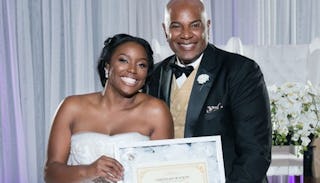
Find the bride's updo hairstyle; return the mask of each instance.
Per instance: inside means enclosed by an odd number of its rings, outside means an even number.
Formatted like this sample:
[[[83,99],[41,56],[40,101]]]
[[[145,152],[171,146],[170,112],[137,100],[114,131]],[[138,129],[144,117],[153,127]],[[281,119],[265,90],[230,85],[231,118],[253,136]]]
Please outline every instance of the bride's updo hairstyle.
[[[151,47],[149,43],[145,40],[141,38],[132,36],[127,34],[117,34],[112,37],[109,37],[104,43],[104,47],[100,56],[97,68],[102,86],[104,87],[107,79],[105,76],[105,70],[106,64],[110,64],[111,58],[115,50],[121,45],[128,42],[134,42],[140,45],[144,48],[147,55],[148,69],[148,75],[146,79],[146,83],[152,72],[153,68],[153,52]]]

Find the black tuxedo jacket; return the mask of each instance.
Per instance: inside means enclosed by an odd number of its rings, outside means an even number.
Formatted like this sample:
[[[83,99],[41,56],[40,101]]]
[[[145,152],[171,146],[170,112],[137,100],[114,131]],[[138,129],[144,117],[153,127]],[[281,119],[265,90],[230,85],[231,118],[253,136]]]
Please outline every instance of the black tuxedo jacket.
[[[254,61],[240,55],[224,51],[208,44],[198,69],[193,86],[188,105],[185,128],[185,137],[192,137],[216,135],[221,135],[224,162],[226,178],[227,182],[247,183],[256,182],[266,182],[266,173],[271,161],[271,126],[270,107],[268,95],[263,75],[259,67]],[[170,107],[170,96],[172,76],[173,74],[169,64],[175,62],[175,56],[173,55],[156,65],[152,76],[146,86],[146,92],[165,101]],[[202,84],[198,80],[201,74],[209,76],[209,80]]]

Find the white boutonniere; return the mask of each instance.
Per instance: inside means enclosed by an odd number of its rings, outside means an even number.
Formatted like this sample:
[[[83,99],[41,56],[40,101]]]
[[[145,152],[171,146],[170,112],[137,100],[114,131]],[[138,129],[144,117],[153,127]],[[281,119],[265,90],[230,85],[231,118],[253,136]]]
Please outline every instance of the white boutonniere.
[[[197,78],[197,82],[201,85],[205,84],[208,80],[209,82],[209,75],[205,74],[200,74]]]

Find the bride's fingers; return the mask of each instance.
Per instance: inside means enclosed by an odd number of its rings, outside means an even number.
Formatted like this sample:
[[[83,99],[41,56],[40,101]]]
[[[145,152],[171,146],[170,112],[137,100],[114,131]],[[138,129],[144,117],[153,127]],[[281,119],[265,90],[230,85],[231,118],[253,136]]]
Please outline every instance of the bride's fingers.
[[[108,180],[113,181],[117,181],[122,180],[123,176],[122,175],[118,175],[115,170],[109,167],[107,167],[103,170],[104,174],[103,172],[105,178]]]
[[[116,160],[105,156],[101,158],[105,161],[104,162],[103,170],[107,175],[109,177],[116,178],[118,180],[122,179],[124,170],[121,164]]]
[[[116,181],[107,180],[105,177],[98,177],[94,179],[91,181],[94,183],[116,183]]]
[[[104,160],[105,166],[113,168],[114,170],[120,173],[120,172],[123,173],[124,169],[122,165],[116,160],[115,159],[104,156],[101,158]]]

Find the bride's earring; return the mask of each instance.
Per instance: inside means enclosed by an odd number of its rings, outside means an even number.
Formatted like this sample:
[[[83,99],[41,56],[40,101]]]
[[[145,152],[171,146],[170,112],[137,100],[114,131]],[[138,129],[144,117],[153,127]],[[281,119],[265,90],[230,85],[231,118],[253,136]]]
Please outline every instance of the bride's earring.
[[[105,78],[108,79],[108,69],[106,68],[104,68],[105,72]]]

